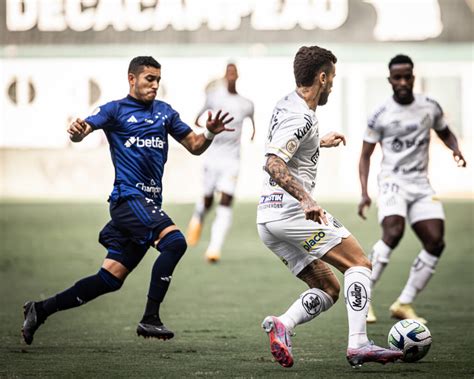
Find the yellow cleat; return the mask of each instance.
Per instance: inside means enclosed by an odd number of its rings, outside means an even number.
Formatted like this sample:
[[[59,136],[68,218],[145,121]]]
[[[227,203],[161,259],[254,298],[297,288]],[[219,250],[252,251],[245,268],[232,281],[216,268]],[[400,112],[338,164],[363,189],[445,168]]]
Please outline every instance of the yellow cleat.
[[[217,251],[211,251],[207,250],[205,254],[205,257],[208,263],[212,263],[214,264],[219,262],[221,258],[221,253]]]
[[[186,237],[187,244],[190,246],[196,246],[198,243],[200,239],[202,230],[202,224],[197,217],[192,217],[188,226]]]
[[[427,320],[422,317],[418,316],[415,311],[411,304],[402,304],[397,300],[391,305],[389,309],[391,314],[391,317],[402,320],[405,319],[412,319],[419,322],[423,324],[427,324]]]
[[[375,314],[371,303],[369,306],[367,317],[366,320],[367,323],[376,323],[377,319],[376,315]]]

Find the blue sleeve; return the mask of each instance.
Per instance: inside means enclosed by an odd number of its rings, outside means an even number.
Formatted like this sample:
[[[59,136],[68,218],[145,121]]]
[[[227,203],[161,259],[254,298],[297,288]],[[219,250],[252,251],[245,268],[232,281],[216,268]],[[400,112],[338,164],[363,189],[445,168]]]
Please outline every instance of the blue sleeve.
[[[85,120],[94,130],[98,129],[102,129],[107,130],[111,128],[116,124],[115,122],[116,106],[116,102],[112,101],[97,108],[92,115],[86,118]]]
[[[189,126],[180,119],[179,113],[173,110],[172,111],[170,119],[170,124],[168,128],[168,131],[175,140],[179,142],[180,141],[188,135],[192,130]]]

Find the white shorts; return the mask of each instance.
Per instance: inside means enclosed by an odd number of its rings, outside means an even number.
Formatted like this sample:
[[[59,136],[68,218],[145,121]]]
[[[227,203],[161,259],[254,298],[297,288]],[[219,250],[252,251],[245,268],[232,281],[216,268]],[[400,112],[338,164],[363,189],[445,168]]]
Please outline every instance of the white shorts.
[[[314,260],[322,257],[330,250],[341,243],[342,239],[349,237],[351,233],[335,218],[331,214],[327,213],[328,225],[320,224],[306,219],[302,210],[302,213],[286,219],[276,221],[272,221],[257,225],[258,232],[261,239],[266,246],[278,256],[294,275],[296,275]]]
[[[230,195],[234,195],[237,184],[239,173],[239,160],[226,160],[228,161],[213,163],[205,162],[203,168],[203,184],[204,196],[211,196],[216,191],[225,193]]]
[[[378,213],[378,220],[380,224],[386,216],[398,215],[407,219],[411,225],[419,221],[433,219],[439,219],[444,220],[445,218],[443,207],[441,201],[435,196],[435,192],[427,179],[410,182],[391,177],[379,180]]]

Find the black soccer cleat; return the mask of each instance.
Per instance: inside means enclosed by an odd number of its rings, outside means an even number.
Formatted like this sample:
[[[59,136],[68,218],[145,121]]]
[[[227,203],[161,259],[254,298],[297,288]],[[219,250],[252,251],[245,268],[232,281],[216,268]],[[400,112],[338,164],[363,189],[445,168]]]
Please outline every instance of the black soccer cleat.
[[[142,336],[145,338],[155,338],[163,340],[167,340],[174,337],[174,333],[170,330],[163,324],[159,325],[149,324],[143,322],[139,322],[138,326],[136,331],[138,336]]]
[[[37,313],[36,306],[35,308],[36,303],[32,301],[28,301],[23,305],[24,313],[24,320],[22,330],[22,335],[24,340],[27,345],[29,345],[33,342],[33,338],[36,331],[39,327],[46,320],[40,320]]]

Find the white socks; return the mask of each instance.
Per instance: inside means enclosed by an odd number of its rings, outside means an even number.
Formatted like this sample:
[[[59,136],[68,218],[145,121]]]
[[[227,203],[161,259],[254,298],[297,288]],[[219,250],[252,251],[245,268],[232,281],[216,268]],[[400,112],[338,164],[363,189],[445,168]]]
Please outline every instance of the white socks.
[[[413,263],[410,272],[408,280],[398,300],[403,304],[409,304],[413,302],[418,293],[424,289],[435,271],[435,268],[440,258],[430,254],[423,249],[419,254]]]
[[[196,204],[195,209],[193,214],[193,218],[196,218],[201,224],[203,220],[206,213],[207,213],[205,209],[203,200],[201,198]]]
[[[348,316],[349,332],[348,348],[358,348],[368,343],[366,331],[366,319],[370,302],[371,290],[371,270],[365,267],[359,266],[348,268],[344,274],[344,292]]]
[[[216,252],[220,252],[224,242],[225,238],[230,227],[232,223],[232,207],[219,205],[216,210],[216,215],[211,230],[211,236],[210,243],[208,247],[207,251]]]
[[[304,292],[300,295],[299,299],[294,302],[284,314],[278,317],[285,326],[288,329],[292,332],[297,325],[305,323],[311,320],[323,312],[329,309],[334,303],[331,297],[323,291],[317,288],[313,288]]]
[[[373,289],[374,286],[380,278],[382,274],[390,259],[391,254],[392,250],[389,246],[385,244],[383,240],[378,240],[373,247],[371,259],[372,267],[371,284]]]

